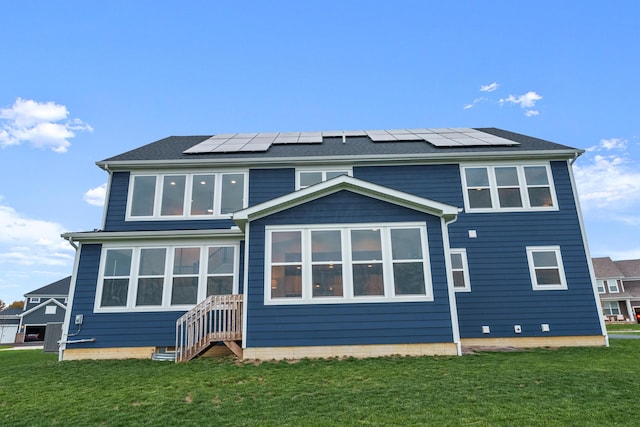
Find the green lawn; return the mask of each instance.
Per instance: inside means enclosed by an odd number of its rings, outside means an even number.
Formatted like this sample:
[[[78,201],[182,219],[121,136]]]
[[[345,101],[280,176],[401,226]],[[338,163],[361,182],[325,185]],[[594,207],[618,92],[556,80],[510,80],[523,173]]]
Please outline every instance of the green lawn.
[[[608,324],[606,325],[608,333],[629,332],[640,332],[640,324]]]
[[[182,364],[145,360],[56,362],[56,355],[44,354],[37,350],[0,351],[0,425],[12,426],[169,425],[187,426],[214,425],[307,426],[340,425],[450,425],[454,426],[535,425],[622,425],[635,423],[630,408],[636,407],[640,393],[640,340],[612,340],[610,348],[576,348],[504,353],[481,353],[459,357],[434,357],[325,360],[303,360],[296,363],[268,362],[257,365],[236,362],[232,359],[204,359]]]

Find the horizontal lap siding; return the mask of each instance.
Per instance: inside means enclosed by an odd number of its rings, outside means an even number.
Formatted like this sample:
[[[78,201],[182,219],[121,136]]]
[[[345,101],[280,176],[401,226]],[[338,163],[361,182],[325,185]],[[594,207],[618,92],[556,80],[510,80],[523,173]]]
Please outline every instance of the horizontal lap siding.
[[[458,221],[450,226],[450,247],[466,248],[468,260],[471,286],[471,293],[457,293],[458,313],[462,338],[528,336],[556,336],[600,334],[600,324],[589,274],[586,253],[583,243],[566,162],[552,162],[552,168],[560,210],[547,212],[485,213],[460,214]],[[526,246],[556,246],[560,246],[568,286],[568,290],[533,291],[526,253]],[[490,326],[491,334],[482,334],[482,325]],[[522,334],[515,334],[513,325],[522,325]],[[541,332],[542,323],[550,325],[550,332]],[[468,230],[476,230],[477,238],[468,238]]]
[[[249,173],[249,207],[295,191],[295,169],[290,168],[284,169],[251,169]]]
[[[249,294],[247,304],[247,347],[253,347],[382,344],[449,342],[453,341],[441,234],[440,219],[435,217],[352,193],[342,191],[337,193],[279,213],[251,223],[250,266],[248,277]],[[264,225],[286,224],[365,223],[398,222],[403,221],[419,221],[427,223],[435,302],[415,302],[397,303],[393,302],[344,304],[264,305]]]
[[[86,244],[81,246],[81,251],[76,281],[69,333],[73,334],[78,329],[74,324],[75,315],[81,314],[85,317],[80,333],[68,339],[73,340],[96,338],[94,343],[69,344],[66,348],[99,348],[122,347],[159,346],[175,346],[175,321],[185,312],[181,311],[134,313],[93,313],[101,249],[101,245],[93,244]]]
[[[125,221],[126,213],[127,196],[129,185],[129,180],[130,174],[127,172],[114,172],[112,176],[106,215],[105,222],[104,231],[149,231],[172,230],[227,229],[236,224],[230,219],[202,220],[204,219],[190,220],[165,220],[143,221]]]
[[[443,165],[418,165],[353,167],[353,173],[355,178],[374,183],[436,201],[463,208],[464,204],[461,185],[459,164],[445,164]]]
[[[64,321],[65,310],[53,302],[50,303],[24,316],[22,322],[25,325],[30,325],[52,323],[59,323]],[[56,314],[46,314],[46,307],[52,305],[56,307]]]

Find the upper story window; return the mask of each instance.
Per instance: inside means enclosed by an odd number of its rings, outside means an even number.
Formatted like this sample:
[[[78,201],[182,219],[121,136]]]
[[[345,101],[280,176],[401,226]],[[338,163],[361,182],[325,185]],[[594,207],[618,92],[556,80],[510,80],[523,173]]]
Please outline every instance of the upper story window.
[[[30,303],[39,303],[41,302],[41,298],[39,297],[30,297],[29,300]]]
[[[409,224],[380,225],[316,226],[291,228],[271,227],[267,229],[265,284],[265,302],[271,304],[302,304],[401,301],[419,301],[432,300],[432,295],[426,229],[424,224],[413,223]]]
[[[599,294],[603,294],[606,293],[605,288],[605,281],[598,279],[597,281],[596,279],[597,289],[597,290]]]
[[[238,291],[238,246],[234,244],[206,245],[193,244],[180,244],[180,245],[145,247],[108,247],[103,249],[102,261],[99,276],[95,305],[96,311],[126,311],[179,310],[191,307],[211,295],[231,294]]]
[[[132,220],[165,219],[202,219],[225,216],[246,207],[248,181],[246,172],[211,173],[207,172],[197,173],[154,174],[150,175],[132,174],[130,181],[127,215],[127,219]]]
[[[548,164],[528,165],[510,165],[479,166],[465,166],[461,167],[466,211],[473,212],[543,210],[557,210],[557,202],[551,173]]]
[[[618,285],[617,280],[613,279],[610,279],[605,281],[607,284],[609,293],[619,293],[620,291]]]
[[[57,306],[55,305],[47,305],[45,308],[45,314],[50,315],[55,315],[57,312]]]
[[[527,254],[532,284],[534,290],[563,290],[567,289],[567,284],[565,275],[559,246],[550,246],[546,247],[526,247]]]
[[[456,291],[471,291],[468,267],[467,262],[467,255],[465,249],[451,249],[450,251],[452,272],[454,289]]]
[[[299,190],[324,181],[343,175],[347,175],[352,176],[352,168],[323,169],[313,169],[298,169],[296,175],[296,189]]]

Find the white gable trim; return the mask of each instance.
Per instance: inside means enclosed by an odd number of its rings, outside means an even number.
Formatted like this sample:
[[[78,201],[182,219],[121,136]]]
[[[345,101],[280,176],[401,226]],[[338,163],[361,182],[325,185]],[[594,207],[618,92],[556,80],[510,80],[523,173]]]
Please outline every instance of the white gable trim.
[[[343,175],[291,193],[287,194],[234,213],[232,218],[243,230],[246,223],[311,201],[344,190],[370,197],[376,199],[450,220],[456,217],[461,210],[454,206],[442,203],[354,178],[347,175]]]
[[[66,306],[62,303],[53,298],[51,298],[30,309],[18,315],[20,316],[18,317],[22,317],[35,311],[47,305],[51,302],[53,302],[60,307],[65,310],[66,310]]]

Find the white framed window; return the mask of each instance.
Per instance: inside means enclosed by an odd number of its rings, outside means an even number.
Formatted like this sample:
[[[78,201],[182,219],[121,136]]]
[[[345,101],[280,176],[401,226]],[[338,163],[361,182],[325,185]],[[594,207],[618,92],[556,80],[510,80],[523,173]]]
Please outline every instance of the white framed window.
[[[422,223],[367,224],[291,226],[272,226],[266,228],[265,275],[265,304],[309,304],[408,301],[433,301],[426,226],[423,222]]]
[[[248,180],[248,174],[244,171],[228,172],[171,173],[163,174],[132,174],[130,178],[126,220],[191,219],[207,219],[219,217],[227,217],[232,213],[247,206]]]
[[[183,310],[190,308],[210,295],[238,293],[239,260],[239,244],[222,242],[214,244],[205,244],[194,242],[182,244],[159,244],[155,246],[117,247],[103,247],[100,270],[95,302],[95,312]]]
[[[526,250],[532,284],[534,290],[567,290],[567,284],[563,266],[561,254],[559,246],[543,246],[539,247],[527,247]]]
[[[41,298],[39,297],[30,297],[29,300],[30,303],[34,303],[39,304],[41,302]]]
[[[614,316],[620,315],[622,314],[619,305],[617,301],[603,301],[603,306],[602,304],[604,314],[610,316]]]
[[[603,294],[606,293],[605,286],[605,281],[603,280],[598,279],[596,280],[597,290],[599,294]]]
[[[548,164],[496,164],[494,165],[469,165],[461,166],[461,175],[466,211],[475,212],[557,210],[557,201],[550,168]]]
[[[55,315],[57,311],[57,306],[55,305],[47,305],[45,308],[45,314],[48,315]]]
[[[305,168],[296,170],[296,191],[318,183],[323,182],[342,175],[346,175],[353,176],[352,167],[345,167],[341,168]]]
[[[613,279],[610,279],[605,281],[607,284],[609,293],[619,293],[620,291],[618,285],[617,280]]]
[[[467,258],[466,249],[450,249],[451,265],[453,280],[453,284],[455,292],[469,292],[471,291]]]

